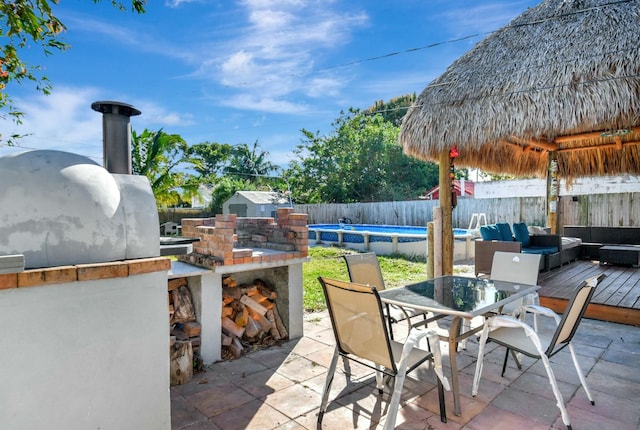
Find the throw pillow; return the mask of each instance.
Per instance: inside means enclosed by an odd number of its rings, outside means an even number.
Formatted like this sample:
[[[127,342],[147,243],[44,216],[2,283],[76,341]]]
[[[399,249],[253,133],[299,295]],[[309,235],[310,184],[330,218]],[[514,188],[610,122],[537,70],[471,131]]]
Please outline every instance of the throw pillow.
[[[542,227],[538,226],[528,226],[529,233],[533,235],[546,235],[548,234],[546,230]]]

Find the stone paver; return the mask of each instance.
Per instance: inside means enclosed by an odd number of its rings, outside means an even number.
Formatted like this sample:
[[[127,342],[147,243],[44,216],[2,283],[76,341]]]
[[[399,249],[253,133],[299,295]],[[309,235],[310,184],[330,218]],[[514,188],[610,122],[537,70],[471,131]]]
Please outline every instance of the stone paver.
[[[172,430],[224,430],[249,429],[316,430],[318,410],[327,370],[335,344],[328,316],[323,312],[305,316],[304,337],[261,351],[255,351],[232,362],[215,363],[199,374],[188,384],[171,388]],[[407,377],[396,423],[396,429],[508,430],[519,428],[530,430],[565,429],[542,364],[525,357],[522,370],[518,370],[511,358],[504,378],[499,375],[505,350],[489,343],[478,395],[471,397],[471,388],[477,356],[477,342],[472,338],[458,355],[462,406],[462,416],[454,416],[451,392],[446,393],[448,423],[440,423],[435,382],[428,367],[417,372],[424,380]],[[574,428],[585,430],[605,429],[640,430],[640,414],[637,401],[640,396],[640,328],[584,319],[575,338],[576,351],[596,403],[591,405],[577,377],[567,349],[551,359]],[[390,396],[389,387],[380,398],[375,388],[372,370],[352,362],[346,374],[340,359],[329,398],[329,408],[323,419],[322,429],[382,429]],[[448,356],[443,357],[447,375]],[[551,327],[544,326],[542,331],[551,331]]]

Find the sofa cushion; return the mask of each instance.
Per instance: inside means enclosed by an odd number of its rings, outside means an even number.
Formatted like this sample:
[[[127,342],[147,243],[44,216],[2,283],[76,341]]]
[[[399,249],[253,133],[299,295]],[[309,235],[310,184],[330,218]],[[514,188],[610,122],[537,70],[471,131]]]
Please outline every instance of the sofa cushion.
[[[522,242],[522,247],[525,248],[530,246],[530,241],[529,232],[526,223],[513,223],[513,230],[516,241]]]
[[[554,254],[558,252],[559,251],[557,247],[537,247],[533,246],[535,247],[526,247],[528,248],[523,247],[522,249],[522,253],[531,254],[541,254],[545,255],[550,254]]]
[[[500,232],[496,226],[497,225],[486,225],[480,227],[480,233],[482,237],[482,239],[487,241],[496,240],[502,240],[500,233]]]
[[[495,224],[498,229],[500,233],[501,239],[503,241],[512,241],[514,240],[512,231],[510,225],[507,223],[497,223]]]

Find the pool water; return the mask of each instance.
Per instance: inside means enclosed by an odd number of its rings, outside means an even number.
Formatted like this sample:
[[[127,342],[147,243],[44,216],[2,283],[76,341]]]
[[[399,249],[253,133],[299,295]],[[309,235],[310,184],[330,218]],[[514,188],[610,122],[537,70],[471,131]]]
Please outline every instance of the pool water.
[[[392,242],[392,236],[397,235],[399,242],[410,242],[426,240],[427,231],[427,227],[411,226],[378,225],[362,224],[314,224],[309,226],[309,239],[316,239],[316,230],[322,230],[321,235],[322,240],[333,241],[338,241],[338,231],[342,231],[343,238],[342,242],[362,243],[364,240],[362,234],[349,234],[348,231],[363,232],[369,232],[371,242],[379,241]],[[468,229],[454,228],[454,236],[465,236],[469,234]]]

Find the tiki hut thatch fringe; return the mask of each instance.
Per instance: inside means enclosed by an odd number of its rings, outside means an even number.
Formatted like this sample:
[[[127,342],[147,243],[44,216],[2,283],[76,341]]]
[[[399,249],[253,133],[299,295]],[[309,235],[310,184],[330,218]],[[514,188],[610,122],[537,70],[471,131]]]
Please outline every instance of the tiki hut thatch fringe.
[[[528,9],[508,25],[485,38],[424,89],[403,119],[399,140],[405,152],[416,157],[439,162],[443,237],[441,253],[444,275],[452,271],[452,236],[450,232],[452,202],[449,197],[450,179],[445,171],[448,151],[455,146],[459,154],[455,161],[456,166],[476,167],[489,172],[548,178],[547,223],[555,233],[560,224],[556,212],[558,177],[572,181],[576,177],[640,173],[640,0],[545,0],[536,7]]]
[[[569,179],[584,176],[640,173],[640,0],[547,0],[523,13],[505,27],[493,33],[456,61],[438,78],[425,88],[403,120],[399,141],[407,153],[418,157],[437,161],[441,152],[456,144],[460,153],[455,165],[477,167],[489,172],[545,176],[550,152],[557,154],[559,176]]]

